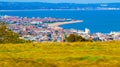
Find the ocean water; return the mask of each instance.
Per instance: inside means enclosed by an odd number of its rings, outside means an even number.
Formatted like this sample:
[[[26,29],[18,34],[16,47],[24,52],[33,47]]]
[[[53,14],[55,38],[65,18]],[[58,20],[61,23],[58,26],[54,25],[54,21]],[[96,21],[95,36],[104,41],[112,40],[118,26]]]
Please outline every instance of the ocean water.
[[[89,28],[92,34],[93,33],[99,32],[104,33],[110,33],[112,31],[119,32],[120,30],[120,11],[118,10],[110,10],[112,11],[108,10],[88,10],[84,11],[78,10],[35,10],[31,11],[27,10],[29,11],[0,11],[0,15],[7,15],[14,16],[29,17],[42,17],[40,18],[46,17],[61,18],[75,19],[78,20],[84,20],[84,22],[80,23],[69,24],[61,25],[61,27],[63,27],[65,29],[71,29],[71,28],[79,30],[84,30],[85,28]]]

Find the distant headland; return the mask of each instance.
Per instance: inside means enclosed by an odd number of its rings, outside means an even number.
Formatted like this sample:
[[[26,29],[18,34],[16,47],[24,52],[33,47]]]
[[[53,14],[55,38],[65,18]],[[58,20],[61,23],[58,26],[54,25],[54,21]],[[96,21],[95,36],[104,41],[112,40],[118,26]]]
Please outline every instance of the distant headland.
[[[97,3],[87,4],[83,4],[69,3],[49,3],[35,2],[0,2],[0,11],[5,10],[120,10],[120,3]]]

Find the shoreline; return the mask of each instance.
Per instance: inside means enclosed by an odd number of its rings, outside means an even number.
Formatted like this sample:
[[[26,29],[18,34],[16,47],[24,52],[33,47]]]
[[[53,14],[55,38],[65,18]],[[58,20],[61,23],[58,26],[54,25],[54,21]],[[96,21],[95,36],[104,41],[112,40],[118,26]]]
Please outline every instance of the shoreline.
[[[56,22],[54,23],[48,24],[48,26],[57,28],[61,28],[60,25],[68,24],[79,23],[80,21],[80,23],[84,21],[82,20],[73,20],[71,21],[60,22]]]
[[[11,11],[39,11],[44,10],[42,11],[47,10],[52,10],[50,11],[55,10],[79,10],[83,11],[94,10],[120,10],[120,9],[34,9],[32,10],[0,10],[0,12],[4,12]]]

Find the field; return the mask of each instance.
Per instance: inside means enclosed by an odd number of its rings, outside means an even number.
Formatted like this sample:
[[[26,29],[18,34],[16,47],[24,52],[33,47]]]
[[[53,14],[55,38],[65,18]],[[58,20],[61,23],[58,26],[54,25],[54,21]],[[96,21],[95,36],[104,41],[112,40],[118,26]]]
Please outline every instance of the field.
[[[111,41],[109,42],[85,42],[67,43],[33,43],[15,44],[0,44],[0,67],[120,67],[120,41]]]

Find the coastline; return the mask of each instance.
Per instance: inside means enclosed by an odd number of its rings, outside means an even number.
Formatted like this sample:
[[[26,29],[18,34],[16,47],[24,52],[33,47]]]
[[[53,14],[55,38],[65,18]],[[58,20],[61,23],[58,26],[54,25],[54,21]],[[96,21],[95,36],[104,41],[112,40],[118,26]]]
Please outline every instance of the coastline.
[[[84,21],[82,20],[74,20],[70,21],[60,22],[51,23],[53,24],[48,24],[48,26],[57,28],[61,28],[60,25],[69,24],[77,23],[82,22]]]
[[[102,8],[104,9],[37,9],[29,10],[31,9],[26,10],[28,9],[24,10],[0,10],[0,12],[4,12],[11,11],[39,11],[43,10],[41,11],[48,10],[52,10],[50,11],[55,10],[83,10],[81,11],[90,10],[120,10],[119,8],[114,9],[116,8],[110,9],[111,8],[106,9]]]

